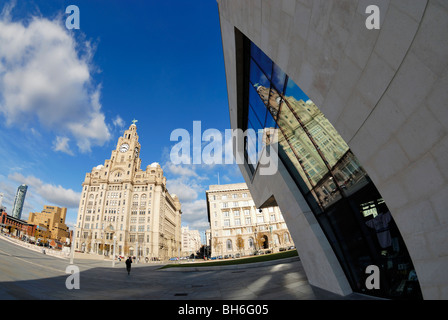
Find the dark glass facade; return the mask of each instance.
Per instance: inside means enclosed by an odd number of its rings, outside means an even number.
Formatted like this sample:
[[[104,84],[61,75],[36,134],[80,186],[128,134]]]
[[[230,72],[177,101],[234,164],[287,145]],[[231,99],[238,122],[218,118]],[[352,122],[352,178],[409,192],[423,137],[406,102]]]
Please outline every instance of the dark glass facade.
[[[354,292],[394,299],[423,299],[415,270],[403,240],[385,202],[367,174],[347,144],[319,109],[299,87],[268,57],[255,45],[245,37],[244,44],[245,82],[244,95],[244,130],[278,129],[279,158],[295,181],[314,214],[332,247]],[[380,271],[380,289],[367,289],[366,284],[367,275],[366,268],[370,265],[376,265]],[[248,136],[244,140],[246,162],[251,157],[249,151],[258,142]],[[252,176],[255,172],[257,163],[246,163]]]

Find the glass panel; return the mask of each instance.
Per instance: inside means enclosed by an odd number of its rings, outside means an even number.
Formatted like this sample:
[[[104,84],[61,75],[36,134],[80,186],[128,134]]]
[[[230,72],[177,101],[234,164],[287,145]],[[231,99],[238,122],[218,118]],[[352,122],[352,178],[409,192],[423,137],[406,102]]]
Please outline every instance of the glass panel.
[[[274,118],[275,119],[277,119],[278,114],[280,110],[280,106],[283,101],[282,97],[278,93],[275,88],[271,88],[270,92],[269,93],[269,103],[268,108],[271,114]]]
[[[338,244],[341,248],[343,252],[341,258],[346,264],[346,273],[350,276],[352,283],[356,283],[356,291],[361,291],[365,284],[365,280],[366,276],[365,271],[367,266],[372,264],[373,257],[370,255],[368,246],[352,211],[350,207],[346,201],[341,201],[326,211],[325,215],[329,222],[336,238]]]
[[[256,136],[257,129],[253,127],[251,123],[249,121],[248,124],[248,129],[254,129],[252,130],[247,130],[247,134],[245,138],[246,140],[246,145],[245,150],[247,157],[248,163],[253,165],[256,166],[257,162],[257,134]]]
[[[266,106],[265,105],[262,100],[263,98],[263,87],[260,86],[258,91],[255,87],[254,87],[250,85],[249,92],[249,103],[252,107],[259,120],[263,127],[265,125],[267,110]]]
[[[366,173],[363,168],[359,164],[357,158],[349,150],[339,161],[332,169],[333,175],[340,188],[345,195],[348,196],[359,190],[366,185],[369,181]]]
[[[339,189],[336,184],[333,177],[329,173],[323,178],[319,182],[313,190],[313,193],[318,200],[322,207],[325,208],[340,200],[342,196]]]
[[[401,235],[379,193],[345,142],[321,111],[297,85],[257,47],[252,42],[251,50],[248,127],[256,131],[265,128],[261,142],[252,131],[252,135],[245,138],[246,161],[250,160],[254,165],[248,164],[251,172],[255,171],[257,158],[256,151],[257,143],[269,144],[272,133],[277,127],[280,158],[309,205],[332,247],[354,291],[385,297],[422,298],[417,276]],[[367,265],[376,265],[380,268],[381,290],[372,290],[365,288]]]
[[[313,102],[303,93],[299,87],[289,80],[288,83],[285,100],[287,100],[289,104],[294,111],[295,115],[300,119],[311,135],[315,143],[319,148],[324,158],[328,163],[330,167],[333,167],[349,149],[349,147],[331,124]]]
[[[272,116],[270,112],[267,112],[265,128],[275,128],[273,129],[277,128],[277,126],[276,122]]]
[[[286,74],[275,64],[274,63],[273,70],[272,83],[276,89],[276,91],[283,94],[284,90],[283,91],[284,87],[286,78]]]
[[[268,57],[267,57],[265,53],[258,48],[255,44],[251,43],[251,55],[252,57],[257,63],[264,72],[268,78],[269,79],[271,78],[272,70],[272,64],[273,66],[272,60]]]
[[[281,103],[281,111],[278,116],[278,123],[291,147],[299,159],[302,167],[307,174],[313,186],[316,186],[319,181],[328,173],[328,169],[306,133],[286,103]]]
[[[257,128],[263,128],[263,126],[261,124],[259,119],[255,113],[251,105],[249,104],[248,112],[248,116],[249,122]]]
[[[266,76],[260,69],[256,63],[251,58],[250,75],[250,81],[253,86],[261,86],[269,88],[270,86],[270,82],[269,80]]]
[[[401,235],[393,219],[389,210],[381,196],[373,184],[370,183],[350,197],[348,201],[353,209],[359,222],[360,226],[363,231],[364,237],[371,248],[372,255],[372,259],[364,262],[380,266],[381,274],[381,285],[379,290],[368,290],[363,286],[360,291],[365,293],[392,298],[422,299],[420,286],[417,279],[417,275]],[[361,252],[357,258],[358,261],[363,260]],[[359,273],[363,272],[362,268]]]

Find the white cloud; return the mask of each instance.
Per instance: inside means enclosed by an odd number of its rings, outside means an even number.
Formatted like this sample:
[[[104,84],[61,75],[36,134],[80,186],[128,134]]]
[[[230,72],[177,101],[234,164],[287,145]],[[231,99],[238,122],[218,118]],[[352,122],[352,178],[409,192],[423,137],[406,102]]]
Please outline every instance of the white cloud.
[[[91,61],[93,55],[90,43],[86,42],[78,43],[63,25],[61,21],[35,17],[31,19],[29,23],[19,22],[12,22],[10,18],[11,6],[4,8],[0,20],[0,113],[4,116],[7,125],[18,124],[32,124],[35,119],[44,127],[54,132],[58,135],[68,135],[72,136],[81,152],[87,152],[95,145],[103,145],[111,136],[100,104],[101,86],[94,85],[92,78],[93,68]],[[64,141],[55,139],[60,144]]]
[[[113,125],[121,129],[122,128],[125,126],[125,123],[123,119],[118,115],[117,115],[115,119],[113,121]]]
[[[57,186],[50,184],[45,183],[39,179],[31,175],[26,177],[19,173],[13,173],[8,176],[8,179],[15,181],[20,184],[24,184],[28,185],[28,190],[40,196],[47,202],[54,204],[58,206],[70,208],[78,208],[81,195],[81,193],[76,192],[71,189],[67,189],[59,185]]]
[[[192,166],[189,168],[180,165],[176,165],[172,163],[167,163],[167,164],[165,167],[174,175],[179,175],[185,177],[197,177],[198,175],[192,168]]]
[[[192,229],[205,229],[209,228],[209,225],[207,215],[207,211],[206,200],[199,199],[194,201],[189,202],[182,204],[182,224],[187,225]]]
[[[179,179],[174,179],[176,180],[167,180],[167,186],[170,193],[171,194],[176,194],[179,199],[181,203],[196,200],[198,196],[198,192],[196,191],[194,186],[190,185],[189,186],[189,182],[186,182]]]
[[[70,139],[66,137],[63,137],[57,136],[55,141],[53,143],[53,150],[58,151],[71,155],[73,155],[73,153],[70,149],[68,142],[70,141]]]

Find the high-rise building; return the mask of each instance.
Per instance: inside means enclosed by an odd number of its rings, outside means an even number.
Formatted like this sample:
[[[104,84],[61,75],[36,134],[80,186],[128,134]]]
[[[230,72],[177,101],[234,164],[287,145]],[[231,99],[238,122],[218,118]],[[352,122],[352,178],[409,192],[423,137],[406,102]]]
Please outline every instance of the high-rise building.
[[[140,154],[141,146],[138,140],[137,127],[134,122],[118,140],[116,149],[112,151],[111,158],[106,160],[104,164],[93,168],[91,172],[86,174],[82,191],[74,237],[75,250],[97,255],[109,256],[113,254],[115,245],[115,255],[131,255],[147,260],[160,260],[179,255],[181,244],[181,205],[177,196],[169,193],[166,187],[166,178],[160,165],[156,163],[147,166],[145,171],[140,169],[141,163]]]
[[[12,213],[13,218],[21,219],[22,212],[26,194],[27,190],[27,185],[23,184],[18,187],[14,202]]]
[[[238,166],[259,209],[276,203],[280,208],[293,238],[309,283],[318,288],[342,295],[361,293],[391,299],[448,299],[448,261],[446,239],[448,232],[447,206],[448,168],[447,76],[448,72],[448,7],[441,1],[433,0],[411,3],[405,0],[380,1],[374,6],[380,28],[371,29],[370,3],[354,0],[341,1],[337,0],[317,1],[289,0],[240,1],[218,0],[229,104],[230,125],[233,130],[265,132],[278,131],[278,141],[266,140],[265,151],[278,160],[278,170],[264,174],[264,164],[270,159],[262,154],[260,161],[252,161],[250,146],[257,142],[249,135],[235,141],[236,157],[245,161]],[[369,278],[371,266],[378,267],[376,274],[380,280],[379,288],[372,287]]]
[[[50,233],[49,238],[60,241],[65,243],[70,236],[68,227],[65,223],[67,208],[62,208],[55,206],[51,206],[45,205],[43,210],[40,212],[31,212],[28,219],[28,223],[38,226],[38,229],[47,229]]]
[[[211,256],[228,255],[251,255],[260,250],[264,251],[277,252],[295,245],[294,244],[281,212],[277,206],[273,206],[260,209],[256,207],[245,182],[236,184],[218,185],[210,185],[206,193],[208,216],[210,225],[211,251]]]
[[[2,206],[3,200],[3,198],[4,194],[2,193],[0,193],[0,212],[5,211],[6,211],[6,207]]]

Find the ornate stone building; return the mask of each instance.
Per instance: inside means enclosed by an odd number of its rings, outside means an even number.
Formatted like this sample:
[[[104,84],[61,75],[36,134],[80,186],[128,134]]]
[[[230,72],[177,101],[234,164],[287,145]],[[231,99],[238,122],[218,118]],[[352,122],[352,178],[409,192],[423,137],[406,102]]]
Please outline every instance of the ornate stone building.
[[[217,256],[234,255],[238,254],[243,255],[251,255],[257,250],[276,252],[295,245],[294,244],[279,208],[276,206],[267,207],[262,209],[257,209],[247,186],[244,182],[235,184],[219,185],[211,185],[206,192],[208,217],[211,228],[210,232],[211,236],[211,256]]]
[[[160,166],[157,162],[147,166],[145,171],[140,169],[141,161],[139,157],[141,146],[138,140],[137,127],[134,122],[118,140],[116,149],[112,151],[111,158],[106,160],[104,164],[93,168],[90,173],[86,173],[79,207],[77,223],[75,233],[75,250],[92,254],[107,256],[112,255],[115,243],[115,254],[125,256],[131,255],[147,261],[154,260],[163,260],[179,254],[181,243],[181,206],[177,195],[170,195],[166,187],[166,179]]]

